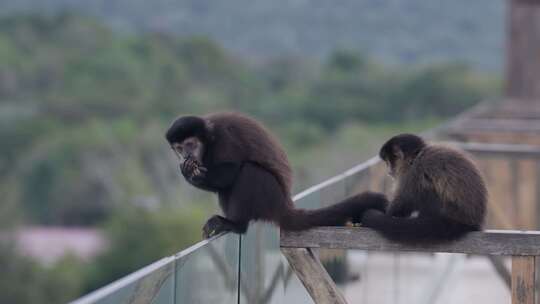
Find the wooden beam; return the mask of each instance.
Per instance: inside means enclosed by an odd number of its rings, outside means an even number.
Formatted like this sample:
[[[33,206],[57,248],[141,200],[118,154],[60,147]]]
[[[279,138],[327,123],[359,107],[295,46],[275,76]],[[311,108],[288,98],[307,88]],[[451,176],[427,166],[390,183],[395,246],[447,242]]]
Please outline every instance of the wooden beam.
[[[509,144],[491,143],[469,142],[465,143],[461,142],[444,141],[439,143],[459,148],[466,151],[474,155],[485,157],[498,157],[520,159],[518,158],[535,159],[540,159],[540,147],[534,145],[520,144]]]
[[[540,119],[540,105],[529,105],[526,107],[516,107],[516,100],[508,99],[493,105],[482,112],[477,114],[478,115],[468,116],[471,118],[500,119],[532,120]]]
[[[511,288],[511,274],[508,270],[506,266],[504,264],[503,258],[499,256],[488,255],[487,257],[493,266],[498,275],[509,289]]]
[[[535,257],[533,256],[518,257],[514,256],[512,259],[512,304],[535,304]]]
[[[318,304],[347,304],[346,300],[335,285],[333,281],[322,265],[319,259],[312,249],[300,248],[281,248],[282,253],[287,259],[291,267],[305,287],[315,303]]]
[[[532,133],[540,131],[540,123],[539,119],[513,119],[503,118],[505,119],[497,118],[472,118],[465,121],[457,121],[454,123],[449,125],[448,128],[443,131],[450,134],[464,132],[473,132],[484,131],[495,132],[499,131],[519,133],[528,132]]]
[[[483,232],[472,232],[459,240],[434,244],[419,243],[415,244],[405,244],[387,240],[374,230],[366,228],[334,227],[321,227],[301,232],[281,232],[281,247],[302,248],[320,248],[353,249],[383,251],[441,252],[486,255],[540,255],[540,232],[534,231],[490,230]]]
[[[540,98],[540,1],[536,0],[510,0],[507,18],[507,52],[506,75],[506,95],[516,100],[516,104],[529,105],[540,104]]]

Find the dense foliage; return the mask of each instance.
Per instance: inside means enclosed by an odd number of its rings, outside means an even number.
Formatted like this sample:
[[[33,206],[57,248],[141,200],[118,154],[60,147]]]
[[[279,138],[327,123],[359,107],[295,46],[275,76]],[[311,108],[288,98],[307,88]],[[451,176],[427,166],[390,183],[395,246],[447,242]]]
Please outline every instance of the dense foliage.
[[[291,59],[278,61],[254,67],[228,55],[217,45],[203,38],[177,39],[164,35],[126,36],[117,34],[91,20],[69,15],[48,18],[32,16],[0,19],[0,112],[3,117],[0,138],[4,143],[0,171],[5,179],[15,180],[12,197],[20,201],[32,221],[47,224],[91,224],[103,218],[111,205],[137,197],[145,199],[155,196],[155,189],[161,187],[159,197],[174,197],[172,188],[164,186],[171,173],[161,161],[168,158],[161,135],[170,119],[181,113],[201,113],[225,109],[241,110],[258,117],[282,134],[286,141],[300,147],[318,143],[348,122],[410,121],[432,117],[447,117],[464,109],[493,91],[493,81],[477,75],[462,65],[441,65],[410,69],[391,69],[378,65],[355,53],[343,51],[336,52],[321,66]]]
[[[199,240],[201,235],[200,226],[205,213],[201,208],[193,208],[189,210],[173,209],[168,208],[159,212],[153,212],[140,208],[124,209],[114,215],[112,220],[105,225],[105,231],[111,245],[109,250],[98,256],[86,270],[85,292],[89,292],[123,276],[152,261],[156,261],[166,255],[171,255],[175,253],[181,248],[185,248]]]
[[[13,249],[13,245],[2,241],[0,244],[0,266],[2,270],[2,274],[0,277],[0,303],[65,303],[79,295],[82,287],[82,281],[80,263],[73,257],[67,256],[50,268],[46,268],[34,261],[30,258],[21,256]]]
[[[79,225],[103,227],[110,242],[110,249],[88,266],[68,259],[55,266],[63,270],[46,282],[40,278],[54,270],[42,269],[6,248],[0,248],[0,267],[19,267],[23,276],[35,281],[36,293],[52,292],[67,279],[66,294],[73,295],[99,286],[159,257],[185,247],[199,238],[199,228],[212,207],[210,195],[193,189],[182,182],[177,172],[176,161],[163,139],[163,133],[172,119],[179,114],[234,110],[249,113],[267,124],[282,140],[296,171],[296,190],[355,164],[371,154],[380,142],[397,131],[419,131],[470,106],[480,100],[497,94],[497,81],[456,63],[403,68],[383,66],[353,51],[335,51],[320,64],[293,57],[285,57],[260,64],[251,64],[226,52],[213,41],[199,37],[181,39],[160,34],[129,35],[112,31],[95,20],[68,14],[53,17],[21,16],[0,19],[0,142],[0,191],[3,201],[0,207],[0,228],[11,227],[19,219],[23,224],[46,225]],[[33,294],[3,293],[9,282],[0,283],[0,302],[35,303]],[[61,263],[74,263],[75,281]],[[64,301],[64,295],[51,294],[51,302]]]

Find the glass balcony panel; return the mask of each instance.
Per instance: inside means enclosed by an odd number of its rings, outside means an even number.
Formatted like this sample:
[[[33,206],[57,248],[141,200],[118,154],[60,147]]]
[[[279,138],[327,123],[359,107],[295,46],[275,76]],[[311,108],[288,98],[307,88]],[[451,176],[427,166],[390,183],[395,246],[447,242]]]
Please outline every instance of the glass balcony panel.
[[[206,303],[237,304],[238,284],[239,242],[239,235],[230,233],[217,238],[192,252],[182,253],[176,257],[176,285],[175,304],[192,303],[202,304]]]
[[[254,223],[250,227],[246,235],[242,236],[241,253],[240,299],[240,303],[245,304],[250,304],[313,303],[307,292],[301,283],[291,270],[287,261],[280,252],[279,245],[279,229],[269,224],[261,223]]]
[[[174,296],[174,275],[175,261],[173,257],[167,257],[152,264],[121,279],[93,292],[88,295],[71,303],[74,304],[107,304],[140,303],[167,304],[172,304]]]

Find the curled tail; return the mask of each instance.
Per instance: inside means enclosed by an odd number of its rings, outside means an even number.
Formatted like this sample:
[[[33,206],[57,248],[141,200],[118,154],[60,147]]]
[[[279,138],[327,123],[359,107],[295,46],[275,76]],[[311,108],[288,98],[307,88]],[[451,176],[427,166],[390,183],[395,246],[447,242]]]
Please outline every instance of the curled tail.
[[[393,217],[377,210],[367,210],[362,217],[362,225],[372,228],[380,232],[382,235],[391,240],[401,242],[420,242],[424,241],[429,242],[454,240],[464,236],[467,232],[480,230],[480,227],[463,224],[456,221],[438,216],[410,217],[406,218],[402,217]]]
[[[289,208],[279,219],[279,225],[282,229],[287,230],[298,231],[320,226],[341,226],[346,224],[349,220],[356,223],[360,222],[360,217],[366,210],[370,209],[385,210],[388,201],[383,194],[366,192],[361,194],[350,197],[340,202],[330,206],[314,210]]]

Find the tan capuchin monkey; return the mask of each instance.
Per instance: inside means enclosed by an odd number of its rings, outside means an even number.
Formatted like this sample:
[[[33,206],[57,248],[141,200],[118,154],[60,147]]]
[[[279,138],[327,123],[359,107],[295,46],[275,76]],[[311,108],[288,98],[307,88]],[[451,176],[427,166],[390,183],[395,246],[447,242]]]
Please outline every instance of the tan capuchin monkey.
[[[358,198],[368,205],[379,204],[379,210],[367,209],[360,217],[362,225],[376,230],[391,240],[406,242],[429,241],[442,241],[456,239],[471,231],[481,230],[486,213],[487,193],[486,186],[475,164],[463,153],[449,147],[428,144],[420,137],[410,134],[401,134],[390,139],[381,147],[379,155],[389,168],[389,173],[394,179],[396,183],[395,192],[392,200],[388,200],[379,193],[366,193]],[[386,208],[385,212],[379,211]]]

